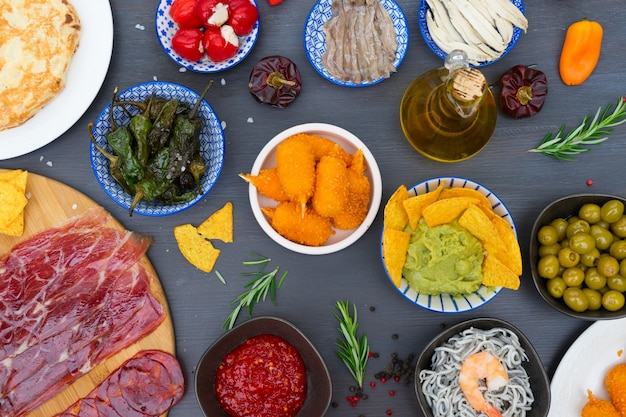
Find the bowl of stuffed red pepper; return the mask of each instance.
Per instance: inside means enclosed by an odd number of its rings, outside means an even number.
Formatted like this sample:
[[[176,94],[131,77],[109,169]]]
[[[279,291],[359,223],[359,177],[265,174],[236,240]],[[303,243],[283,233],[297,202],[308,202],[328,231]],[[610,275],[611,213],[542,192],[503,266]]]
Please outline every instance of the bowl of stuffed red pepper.
[[[224,160],[225,142],[220,120],[205,99],[212,85],[212,80],[201,95],[183,85],[167,82],[148,82],[136,85],[122,91],[114,90],[112,100],[89,127],[91,141],[90,154],[93,171],[98,182],[107,195],[131,215],[161,216],[174,214],[191,207],[208,194],[220,176]]]

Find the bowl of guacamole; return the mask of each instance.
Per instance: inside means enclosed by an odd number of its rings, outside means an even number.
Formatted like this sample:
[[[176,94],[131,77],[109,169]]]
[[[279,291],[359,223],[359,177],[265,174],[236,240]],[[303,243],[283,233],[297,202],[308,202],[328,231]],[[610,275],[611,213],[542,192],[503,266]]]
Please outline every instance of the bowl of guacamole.
[[[480,240],[459,223],[451,212],[450,221],[432,226],[422,219],[412,227],[408,223],[403,232],[409,235],[406,256],[402,267],[399,285],[394,281],[385,261],[385,253],[383,247],[384,225],[381,240],[381,256],[384,268],[390,282],[402,296],[421,307],[432,311],[448,313],[462,312],[476,309],[496,297],[501,292],[502,287],[482,285],[485,250]],[[422,182],[407,189],[409,197],[419,196],[440,188],[468,188],[479,192],[484,203],[489,205],[494,214],[503,218],[516,234],[515,225],[506,205],[491,191],[483,185],[468,179],[456,177],[437,177]]]

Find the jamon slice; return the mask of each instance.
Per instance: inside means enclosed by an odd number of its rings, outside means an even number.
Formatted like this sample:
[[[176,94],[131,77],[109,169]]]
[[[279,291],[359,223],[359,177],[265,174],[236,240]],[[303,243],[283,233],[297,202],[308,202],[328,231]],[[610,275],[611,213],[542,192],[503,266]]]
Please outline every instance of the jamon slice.
[[[150,283],[146,271],[138,262],[145,253],[151,241],[129,232],[102,226],[110,219],[103,209],[92,209],[83,216],[42,232],[21,243],[0,259],[0,415],[21,416],[27,414],[62,390],[71,383],[116,352],[128,346],[154,330],[163,320],[165,316],[163,308],[150,292]]]
[[[165,352],[153,350],[139,352],[116,370],[86,397],[78,401],[62,413],[54,417],[154,417],[159,416],[170,409],[182,398],[184,391],[184,380],[180,366],[176,358]]]

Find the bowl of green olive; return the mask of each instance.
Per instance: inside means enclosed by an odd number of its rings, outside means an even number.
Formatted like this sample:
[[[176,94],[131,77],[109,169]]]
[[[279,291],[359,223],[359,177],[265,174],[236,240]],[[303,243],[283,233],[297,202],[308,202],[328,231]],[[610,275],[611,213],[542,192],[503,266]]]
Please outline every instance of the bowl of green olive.
[[[625,210],[626,198],[620,196],[607,194],[578,194],[561,198],[551,203],[541,211],[534,224],[530,241],[530,258],[532,274],[535,286],[543,299],[555,309],[569,316],[590,320],[616,319],[626,316],[625,298],[626,292],[626,215]]]

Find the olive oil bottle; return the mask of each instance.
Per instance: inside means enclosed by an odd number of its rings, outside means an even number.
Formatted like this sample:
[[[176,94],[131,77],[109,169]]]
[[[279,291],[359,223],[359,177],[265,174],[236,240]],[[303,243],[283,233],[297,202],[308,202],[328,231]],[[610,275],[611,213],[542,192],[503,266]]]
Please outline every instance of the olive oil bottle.
[[[400,105],[400,116],[402,129],[409,143],[418,151],[429,158],[443,162],[455,162],[467,159],[479,152],[487,143],[491,137],[496,126],[497,112],[494,98],[481,71],[475,68],[470,68],[465,53],[461,51],[452,51],[446,59],[445,66],[428,71],[414,80],[405,91]]]

